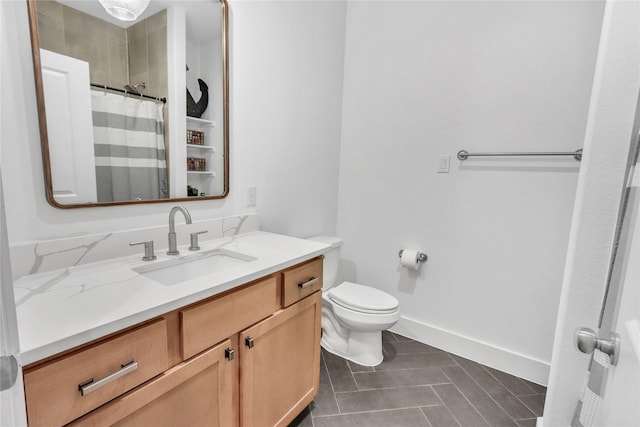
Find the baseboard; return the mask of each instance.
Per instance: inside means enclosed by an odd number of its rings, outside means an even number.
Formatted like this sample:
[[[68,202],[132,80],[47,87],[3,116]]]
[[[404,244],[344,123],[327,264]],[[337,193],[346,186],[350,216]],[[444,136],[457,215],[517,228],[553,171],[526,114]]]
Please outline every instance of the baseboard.
[[[547,386],[550,368],[550,363],[521,354],[447,330],[404,316],[399,321],[391,330],[391,331],[427,344],[496,369],[542,385]]]

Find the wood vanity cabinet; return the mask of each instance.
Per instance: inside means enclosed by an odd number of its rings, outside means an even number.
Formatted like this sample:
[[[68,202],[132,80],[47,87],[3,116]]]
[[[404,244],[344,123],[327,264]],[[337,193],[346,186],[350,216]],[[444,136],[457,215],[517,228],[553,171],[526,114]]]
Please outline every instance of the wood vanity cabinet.
[[[30,427],[68,425],[77,426],[224,426],[235,427],[286,426],[309,404],[317,392],[319,384],[322,258],[318,257],[285,270],[180,309],[60,355],[25,367],[24,372],[27,413]],[[90,387],[114,373],[117,378],[94,390]],[[131,360],[138,364],[132,369]]]

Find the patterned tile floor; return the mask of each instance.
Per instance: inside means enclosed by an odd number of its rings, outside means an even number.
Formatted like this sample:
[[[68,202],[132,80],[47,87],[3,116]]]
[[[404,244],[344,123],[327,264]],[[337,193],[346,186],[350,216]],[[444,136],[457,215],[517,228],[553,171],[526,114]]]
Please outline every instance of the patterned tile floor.
[[[538,416],[542,415],[546,388],[390,332],[384,331],[383,336],[384,361],[374,368],[357,365],[323,350],[321,362],[320,389],[313,402],[288,427],[409,427],[420,426],[443,427],[511,426],[516,427],[534,427]]]

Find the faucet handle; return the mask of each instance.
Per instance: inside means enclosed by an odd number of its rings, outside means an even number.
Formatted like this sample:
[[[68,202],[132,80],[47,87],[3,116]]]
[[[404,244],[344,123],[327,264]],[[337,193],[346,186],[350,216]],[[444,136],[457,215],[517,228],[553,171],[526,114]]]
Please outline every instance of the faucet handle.
[[[200,248],[198,242],[198,234],[203,234],[209,232],[205,230],[206,231],[193,232],[190,234],[191,242],[189,249],[189,251],[195,251],[200,250]]]
[[[133,242],[129,243],[129,246],[142,245],[144,245],[144,249],[145,251],[144,255],[142,259],[144,261],[149,261],[157,259],[154,253],[154,241],[139,241],[137,242]]]

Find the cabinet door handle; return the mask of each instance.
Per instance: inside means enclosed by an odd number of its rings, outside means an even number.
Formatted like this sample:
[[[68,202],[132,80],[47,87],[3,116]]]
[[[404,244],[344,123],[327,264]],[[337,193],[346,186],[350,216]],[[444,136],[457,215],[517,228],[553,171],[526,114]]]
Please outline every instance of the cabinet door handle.
[[[249,348],[253,348],[254,346],[254,339],[251,337],[246,337],[245,340],[245,345]]]
[[[314,284],[319,280],[317,277],[311,277],[310,279],[304,282],[299,283],[298,286],[301,289],[305,288]]]
[[[235,357],[235,351],[231,348],[226,348],[225,351],[225,358],[230,361],[232,361]]]
[[[81,395],[84,396],[102,387],[127,374],[137,369],[138,367],[138,362],[134,360],[121,364],[121,369],[108,375],[103,378],[96,381],[92,378],[78,385],[79,389]]]

